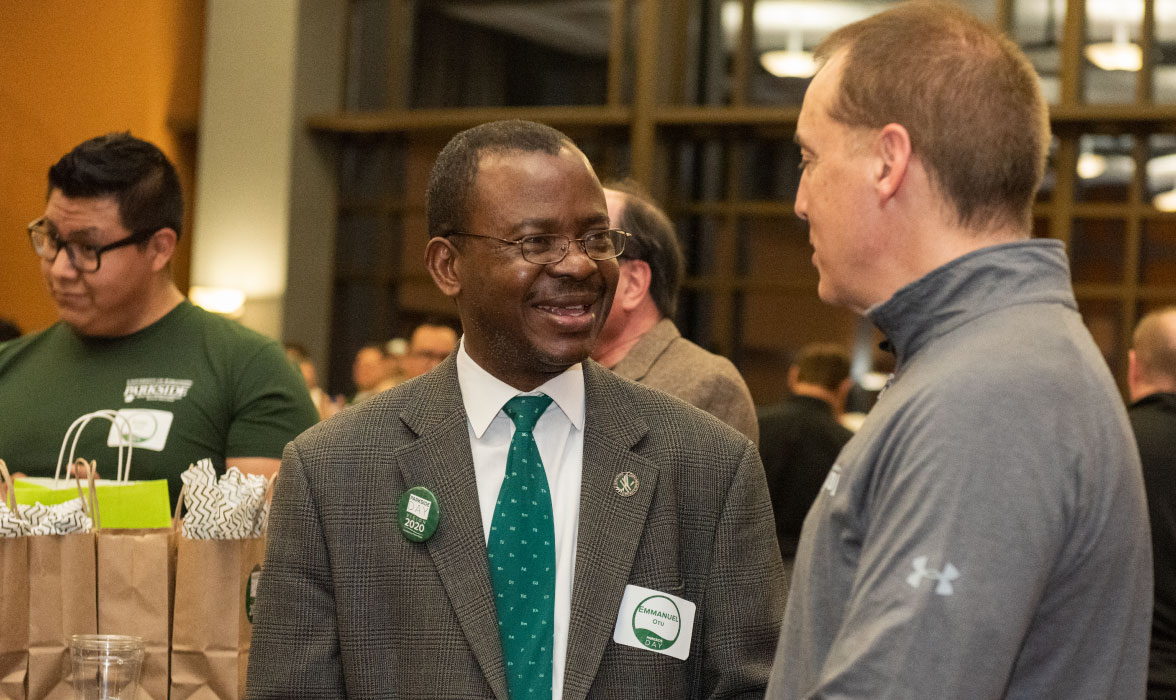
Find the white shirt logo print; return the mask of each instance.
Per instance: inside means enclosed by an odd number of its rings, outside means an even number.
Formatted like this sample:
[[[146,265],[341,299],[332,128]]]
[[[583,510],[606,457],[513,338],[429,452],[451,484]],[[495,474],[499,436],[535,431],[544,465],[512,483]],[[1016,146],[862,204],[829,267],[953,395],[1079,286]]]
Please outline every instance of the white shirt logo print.
[[[822,487],[823,490],[828,492],[830,496],[835,496],[840,480],[842,469],[840,464],[834,464],[827,476],[827,477]]]
[[[917,588],[924,579],[934,580],[938,582],[934,590],[936,594],[943,596],[953,595],[954,589],[952,582],[960,577],[960,572],[951,563],[947,563],[942,571],[928,568],[929,557],[925,556],[914,557],[912,562],[914,570],[905,580],[912,587]]]

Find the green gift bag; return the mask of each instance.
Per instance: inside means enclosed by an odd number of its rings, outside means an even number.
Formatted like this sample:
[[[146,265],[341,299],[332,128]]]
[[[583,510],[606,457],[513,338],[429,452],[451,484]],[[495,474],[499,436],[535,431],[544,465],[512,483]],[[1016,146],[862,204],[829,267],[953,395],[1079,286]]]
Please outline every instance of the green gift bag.
[[[131,481],[130,477],[133,449],[129,436],[131,432],[126,420],[115,411],[102,410],[79,417],[68,429],[62,444],[54,478],[25,478],[15,480],[16,501],[22,505],[31,505],[37,502],[47,505],[62,503],[76,497],[76,488],[61,478],[64,464],[74,464],[76,448],[81,431],[94,419],[101,418],[121,426],[120,434],[126,436],[125,444],[118,445],[118,461],[115,480],[100,479],[95,482],[98,503],[102,517],[102,527],[109,529],[141,529],[166,528],[171,526],[171,514],[167,480]]]

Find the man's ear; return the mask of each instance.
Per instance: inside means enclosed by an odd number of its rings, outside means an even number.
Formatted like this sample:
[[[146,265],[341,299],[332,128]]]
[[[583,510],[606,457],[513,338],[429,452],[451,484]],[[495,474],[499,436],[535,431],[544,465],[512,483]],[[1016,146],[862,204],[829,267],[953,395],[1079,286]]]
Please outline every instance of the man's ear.
[[[441,292],[451,298],[455,298],[461,291],[460,273],[460,256],[455,245],[451,240],[441,237],[433,237],[427,244],[425,254],[425,264],[434,282]]]
[[[178,235],[174,229],[166,227],[157,231],[148,242],[147,249],[151,257],[151,264],[153,272],[158,272],[167,268],[176,251],[178,240]]]
[[[884,201],[893,197],[903,183],[912,161],[912,150],[909,132],[901,124],[891,123],[884,126],[877,135],[875,143],[877,155],[875,178],[875,185],[880,198]]]
[[[1130,397],[1132,401],[1142,397],[1136,395],[1143,383],[1143,379],[1135,349],[1129,349],[1128,354],[1128,365],[1127,380]]]
[[[634,259],[622,259],[620,267],[620,276],[617,287],[616,298],[613,305],[620,304],[623,310],[632,311],[647,297],[651,281],[651,268],[647,262]]]

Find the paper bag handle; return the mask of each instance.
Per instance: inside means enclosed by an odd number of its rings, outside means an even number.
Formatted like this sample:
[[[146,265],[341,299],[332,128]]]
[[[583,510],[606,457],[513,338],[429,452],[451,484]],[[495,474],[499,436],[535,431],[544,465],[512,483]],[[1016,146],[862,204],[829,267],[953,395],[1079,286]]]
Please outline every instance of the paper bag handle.
[[[92,530],[96,531],[101,529],[99,507],[95,482],[96,464],[93,460],[89,461],[79,458],[72,463],[74,470],[74,480],[83,505],[83,512],[92,519]],[[87,493],[83,491],[81,478],[76,467],[80,465],[87,468],[88,498]]]
[[[71,465],[75,463],[75,457],[76,447],[82,431],[89,422],[96,418],[104,418],[116,426],[119,437],[118,446],[118,461],[116,473],[116,481],[128,481],[132,458],[133,449],[132,430],[129,421],[115,410],[104,409],[79,416],[68,428],[62,443],[55,472],[54,483],[55,489],[60,478],[67,443],[70,444],[69,461]],[[126,458],[124,463],[123,450],[126,446]],[[71,433],[74,441],[69,442]]]
[[[172,526],[173,531],[179,532],[181,529],[182,520],[181,513],[187,488],[187,484],[183,484],[177,498],[176,504],[173,515]]]
[[[254,516],[254,531],[258,530],[258,524],[260,523],[260,529],[264,532],[268,527],[268,519],[270,511],[270,502],[272,498],[272,491],[278,475],[279,474],[275,473],[267,478],[266,488],[263,496],[261,504]]]
[[[4,460],[0,458],[0,480],[2,480],[5,494],[5,504],[11,513],[18,518],[20,517],[17,507],[15,495],[15,484]]]

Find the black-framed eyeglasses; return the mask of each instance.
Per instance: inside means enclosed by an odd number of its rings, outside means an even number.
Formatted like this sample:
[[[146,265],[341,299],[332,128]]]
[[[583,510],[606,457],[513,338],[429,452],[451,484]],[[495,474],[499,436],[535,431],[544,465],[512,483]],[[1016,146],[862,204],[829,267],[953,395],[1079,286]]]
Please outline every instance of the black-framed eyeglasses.
[[[101,254],[113,249],[147,241],[160,229],[146,229],[135,232],[128,236],[108,244],[98,246],[70,241],[62,241],[51,229],[44,216],[27,225],[28,235],[35,253],[44,260],[51,262],[55,260],[61,249],[65,249],[71,264],[78,272],[94,273],[100,268]]]
[[[524,260],[536,264],[544,265],[558,263],[565,258],[573,242],[579,245],[585,254],[591,259],[601,261],[616,258],[622,253],[630,234],[618,229],[603,229],[590,231],[580,238],[572,239],[560,234],[549,234],[529,235],[513,241],[496,237],[458,231],[450,231],[447,235],[461,235],[489,239],[500,243],[518,246]]]

